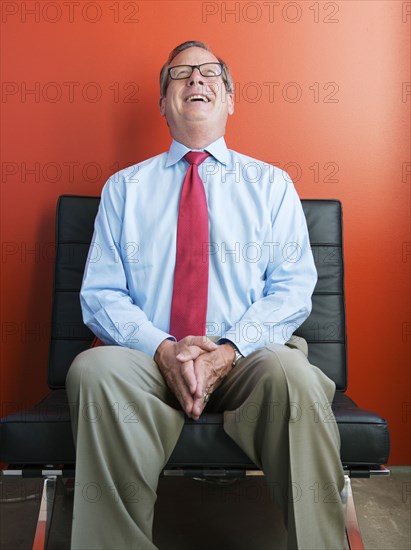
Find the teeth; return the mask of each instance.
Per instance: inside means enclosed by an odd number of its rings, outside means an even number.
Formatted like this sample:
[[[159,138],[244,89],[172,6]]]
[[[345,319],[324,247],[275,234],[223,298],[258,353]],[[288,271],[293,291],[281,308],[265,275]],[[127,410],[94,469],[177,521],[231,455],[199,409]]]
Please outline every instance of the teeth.
[[[206,102],[209,102],[209,99],[206,97],[202,95],[191,95],[193,96],[189,96],[186,100],[188,102],[192,101],[199,100]]]

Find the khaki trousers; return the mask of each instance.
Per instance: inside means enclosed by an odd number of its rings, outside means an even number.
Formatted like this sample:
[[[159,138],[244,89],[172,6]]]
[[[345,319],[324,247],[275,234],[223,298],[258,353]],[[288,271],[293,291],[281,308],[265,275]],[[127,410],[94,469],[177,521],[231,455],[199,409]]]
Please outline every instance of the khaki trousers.
[[[72,543],[72,550],[147,550],[156,548],[152,542],[153,515],[159,476],[175,446],[184,424],[184,416],[175,397],[168,388],[155,362],[148,355],[122,347],[108,346],[88,350],[78,355],[69,371],[66,385],[71,408],[74,436],[77,450]],[[264,472],[272,496],[283,512],[288,532],[288,549],[342,550],[344,542],[344,513],[340,495],[344,485],[344,477],[339,454],[340,443],[338,429],[330,408],[335,390],[335,384],[307,360],[305,340],[293,337],[292,344],[271,346],[260,349],[241,360],[211,396],[206,410],[224,412],[224,430]]]

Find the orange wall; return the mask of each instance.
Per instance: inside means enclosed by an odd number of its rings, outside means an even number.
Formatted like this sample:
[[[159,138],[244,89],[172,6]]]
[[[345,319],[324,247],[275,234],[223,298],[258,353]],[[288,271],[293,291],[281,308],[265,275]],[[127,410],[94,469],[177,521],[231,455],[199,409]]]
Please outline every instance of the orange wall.
[[[1,400],[3,412],[32,403],[45,394],[53,267],[54,211],[57,197],[63,193],[96,195],[111,172],[165,150],[170,141],[166,125],[158,113],[158,70],[171,48],[188,39],[206,40],[231,66],[237,90],[236,111],[230,122],[226,138],[230,147],[288,169],[302,198],[339,198],[344,205],[350,395],[365,407],[376,410],[389,419],[392,436],[391,464],[410,464],[411,399],[410,395],[409,346],[411,339],[409,279],[411,251],[409,228],[411,168],[409,150],[409,120],[411,97],[409,62],[410,1],[278,2],[124,1],[76,2],[2,1],[2,151],[1,211],[2,221],[2,357]]]

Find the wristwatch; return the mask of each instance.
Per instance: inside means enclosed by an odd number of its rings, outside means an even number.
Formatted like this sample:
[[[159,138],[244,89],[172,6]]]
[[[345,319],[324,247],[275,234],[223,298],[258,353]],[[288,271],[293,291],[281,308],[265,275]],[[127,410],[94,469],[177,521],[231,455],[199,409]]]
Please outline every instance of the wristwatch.
[[[232,366],[235,367],[239,360],[244,357],[240,352],[236,346],[230,341],[227,341],[227,344],[228,343],[233,347],[235,355],[233,361]]]

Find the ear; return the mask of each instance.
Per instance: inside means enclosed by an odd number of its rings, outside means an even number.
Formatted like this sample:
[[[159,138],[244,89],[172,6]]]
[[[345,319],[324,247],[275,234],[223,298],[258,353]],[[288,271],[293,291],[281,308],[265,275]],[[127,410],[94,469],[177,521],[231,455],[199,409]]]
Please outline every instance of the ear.
[[[228,93],[226,96],[226,97],[228,104],[228,114],[231,115],[234,113],[234,96],[232,93]]]
[[[163,97],[161,97],[159,101],[160,113],[161,116],[165,116],[165,105],[166,99],[163,95]]]

